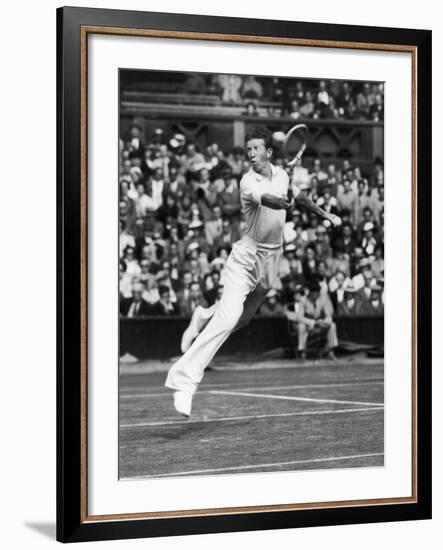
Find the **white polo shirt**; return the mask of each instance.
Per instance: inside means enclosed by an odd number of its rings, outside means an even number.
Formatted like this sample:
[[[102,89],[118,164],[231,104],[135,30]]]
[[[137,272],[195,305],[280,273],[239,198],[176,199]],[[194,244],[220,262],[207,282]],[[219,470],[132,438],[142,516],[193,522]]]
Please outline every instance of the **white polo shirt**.
[[[279,197],[286,196],[288,192],[289,178],[286,172],[279,167],[271,164],[272,177],[270,179],[256,172],[251,168],[242,178],[240,184],[240,192],[242,209],[245,219],[247,228],[245,234],[261,245],[267,248],[274,248],[280,246],[283,241],[283,231],[286,219],[286,210],[275,210],[262,205],[261,198],[263,194],[271,194]],[[300,192],[294,185],[293,190],[293,196],[295,196]]]

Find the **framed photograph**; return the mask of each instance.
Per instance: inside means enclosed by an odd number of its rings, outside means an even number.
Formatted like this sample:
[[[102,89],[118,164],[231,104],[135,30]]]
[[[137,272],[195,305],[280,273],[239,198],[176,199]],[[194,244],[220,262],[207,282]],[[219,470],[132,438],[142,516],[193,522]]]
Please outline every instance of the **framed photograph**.
[[[431,31],[96,9],[75,8],[57,9],[58,135],[58,229],[57,540],[67,542],[422,519],[431,518]]]

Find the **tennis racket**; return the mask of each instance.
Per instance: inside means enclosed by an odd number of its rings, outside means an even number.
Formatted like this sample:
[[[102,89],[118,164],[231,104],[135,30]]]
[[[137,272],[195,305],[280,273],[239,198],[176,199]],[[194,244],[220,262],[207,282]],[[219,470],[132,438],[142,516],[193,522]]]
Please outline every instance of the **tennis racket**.
[[[288,166],[294,167],[302,156],[306,149],[308,143],[309,131],[306,124],[301,123],[295,125],[289,129],[285,136],[283,144],[283,150],[288,159]]]

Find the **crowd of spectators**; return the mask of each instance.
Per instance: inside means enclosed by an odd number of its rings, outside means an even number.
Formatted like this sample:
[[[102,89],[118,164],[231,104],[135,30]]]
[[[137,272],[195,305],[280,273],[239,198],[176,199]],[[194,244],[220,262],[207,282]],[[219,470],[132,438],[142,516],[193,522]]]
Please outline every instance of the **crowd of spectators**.
[[[246,114],[252,116],[289,116],[294,119],[337,119],[382,121],[384,116],[384,83],[354,82],[335,80],[298,80],[274,77],[274,78],[236,75],[208,75],[197,73],[190,73],[183,84],[183,92],[191,94],[202,94],[213,93],[219,96],[224,105],[244,105]]]
[[[237,147],[230,151],[224,151],[215,143],[200,151],[182,135],[166,136],[158,129],[146,144],[139,126],[135,124],[130,128],[130,135],[120,140],[119,208],[120,230],[120,312],[122,316],[132,317],[150,315],[191,315],[197,305],[207,306],[218,300],[223,289],[223,270],[233,243],[241,237],[245,228],[241,212],[239,181],[249,166],[244,149]],[[337,163],[324,163],[318,158],[307,158],[295,168],[293,176],[297,185],[325,210],[340,215],[344,224],[338,229],[326,228],[317,216],[295,209],[288,217],[284,230],[284,251],[279,274],[260,311],[264,315],[282,316],[297,294],[306,297],[316,287],[336,315],[378,315],[383,313],[384,247],[384,176],[382,160],[376,161],[367,173],[362,173],[360,167],[346,159]],[[285,159],[277,151],[273,161],[288,170]]]

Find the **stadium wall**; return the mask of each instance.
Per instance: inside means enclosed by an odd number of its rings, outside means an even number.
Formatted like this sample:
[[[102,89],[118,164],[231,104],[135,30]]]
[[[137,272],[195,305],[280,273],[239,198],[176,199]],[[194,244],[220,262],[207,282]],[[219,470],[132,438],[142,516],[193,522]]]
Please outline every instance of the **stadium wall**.
[[[189,321],[185,316],[157,317],[125,318],[120,318],[120,356],[129,353],[139,359],[157,358],[165,359],[180,355],[180,342],[181,336]],[[219,353],[225,355],[232,355],[241,353],[260,354],[278,348],[285,348],[292,347],[292,341],[288,331],[288,324],[285,318],[278,317],[256,316],[251,321],[248,326],[234,333],[223,346]],[[384,346],[384,316],[375,317],[336,317],[337,330],[340,341],[371,346]]]

